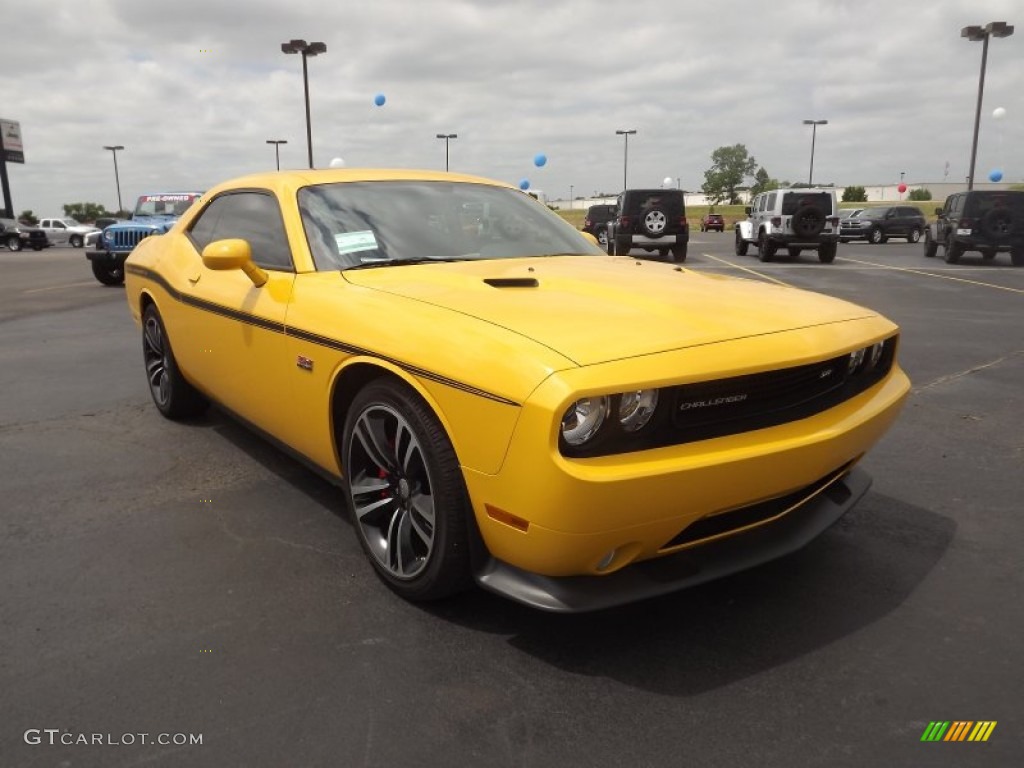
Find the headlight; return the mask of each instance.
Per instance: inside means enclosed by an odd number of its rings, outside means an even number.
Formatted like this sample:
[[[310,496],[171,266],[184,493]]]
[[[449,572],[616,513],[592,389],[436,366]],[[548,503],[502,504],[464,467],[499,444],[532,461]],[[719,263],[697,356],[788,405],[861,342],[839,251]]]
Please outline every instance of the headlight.
[[[850,353],[848,360],[848,373],[853,374],[859,370],[863,362],[864,362],[866,350],[862,348]]]
[[[618,415],[619,421],[624,431],[630,433],[640,430],[649,422],[655,411],[658,400],[658,391],[653,389],[623,393],[620,397]]]
[[[569,407],[562,418],[561,427],[561,435],[568,445],[575,446],[580,446],[593,438],[603,424],[608,413],[610,400],[607,396],[580,398]]]
[[[872,345],[869,349],[867,354],[868,360],[868,370],[872,370],[876,367],[882,356],[884,346],[884,342],[879,342]]]
[[[107,240],[113,240],[113,237],[114,233],[110,231],[107,231],[103,233],[103,237]]]

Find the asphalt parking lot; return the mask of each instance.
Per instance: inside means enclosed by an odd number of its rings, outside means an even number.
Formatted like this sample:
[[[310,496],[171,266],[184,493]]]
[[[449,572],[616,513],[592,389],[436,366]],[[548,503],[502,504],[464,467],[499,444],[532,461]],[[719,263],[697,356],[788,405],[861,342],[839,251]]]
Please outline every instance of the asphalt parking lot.
[[[365,562],[336,489],[217,412],[192,425],[167,422],[153,408],[145,383],[139,339],[120,290],[95,283],[81,249],[0,254],[0,521],[0,766],[779,766],[1011,766],[1024,754],[1023,663],[1024,525],[1024,270],[968,254],[958,266],[922,258],[921,246],[846,244],[833,265],[819,265],[814,254],[768,264],[732,254],[732,235],[696,232],[686,267],[818,290],[876,308],[902,326],[901,360],[915,387],[898,424],[863,462],[876,480],[866,499],[835,528],[794,556],[719,582],[625,608],[578,617],[541,614],[478,591],[428,608],[401,602],[379,583]],[[922,732],[932,720],[998,722],[987,743],[921,743]],[[139,743],[141,734],[202,734],[202,745]],[[62,733],[111,736],[121,744],[58,744]],[[25,743],[30,728],[42,732],[42,744]]]

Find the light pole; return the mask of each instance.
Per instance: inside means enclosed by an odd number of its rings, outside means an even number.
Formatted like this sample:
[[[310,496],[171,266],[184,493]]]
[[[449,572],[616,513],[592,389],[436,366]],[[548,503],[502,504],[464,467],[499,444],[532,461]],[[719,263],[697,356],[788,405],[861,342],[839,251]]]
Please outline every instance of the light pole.
[[[449,140],[458,138],[457,134],[453,133],[449,134],[440,133],[436,134],[436,138],[445,140],[445,169],[447,173],[449,169]]]
[[[307,58],[326,52],[326,45],[322,42],[316,42],[308,43],[304,40],[294,39],[286,43],[281,43],[281,51],[287,54],[294,54],[298,53],[302,55],[305,104],[305,110],[307,137],[308,158],[309,168],[313,169],[313,157],[311,139],[311,128],[307,62]]]
[[[570,194],[569,198],[570,206],[570,211],[573,207],[573,189],[574,189],[573,185],[570,185]]]
[[[615,130],[616,135],[622,135],[624,138],[624,177],[623,188],[624,190],[628,188],[627,181],[628,159],[628,137],[637,133],[637,129],[631,129],[627,130]]]
[[[902,187],[904,181],[905,171],[901,171],[900,174],[900,184]],[[900,198],[899,198],[902,202],[902,196],[903,192],[900,192]]]
[[[126,149],[121,145],[115,145],[102,147],[106,150],[112,151],[113,158],[118,199],[118,212],[124,211],[121,196],[117,159],[117,151]]]
[[[809,180],[808,185],[809,187],[813,186],[813,170],[816,135],[816,129],[818,125],[824,125],[828,124],[828,120],[803,120],[803,124],[812,126],[812,144],[810,160]]]
[[[280,144],[288,143],[287,140],[267,140],[266,143],[275,145],[276,167],[278,171],[280,170],[279,147]]]
[[[984,27],[976,26],[970,26],[962,28],[961,35],[971,41],[983,41],[983,48],[973,135],[969,174],[967,178],[968,190],[973,190],[976,158],[983,94],[989,37],[993,36],[1000,38],[1007,37],[1013,34],[1015,28],[1005,22],[991,22]]]

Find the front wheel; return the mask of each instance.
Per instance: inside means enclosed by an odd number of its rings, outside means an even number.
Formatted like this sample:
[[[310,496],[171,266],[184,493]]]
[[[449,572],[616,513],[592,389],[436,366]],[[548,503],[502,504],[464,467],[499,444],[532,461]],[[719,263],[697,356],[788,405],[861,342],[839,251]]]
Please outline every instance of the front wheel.
[[[736,229],[735,234],[735,254],[738,256],[743,256],[747,255],[749,243],[743,238],[739,229]]]
[[[874,228],[870,233],[869,238],[869,242],[873,244],[883,244],[888,240],[880,228]]]
[[[770,262],[774,257],[776,250],[776,245],[763,232],[759,234],[758,245],[758,257],[761,262]]]
[[[17,235],[13,235],[7,239],[7,246],[10,251],[14,252],[18,252],[22,250],[21,238]]]
[[[1011,251],[1011,262],[1014,267],[1024,267],[1024,248],[1016,248]]]
[[[79,235],[72,235],[69,239],[69,243],[72,247],[77,248],[81,248],[84,243],[83,238]]]
[[[927,258],[932,258],[936,256],[938,248],[938,243],[931,238],[930,232],[926,232],[924,238],[924,256]]]
[[[959,262],[964,252],[963,246],[960,245],[954,241],[950,240],[946,242],[944,252],[944,259],[946,263],[955,264]]]
[[[345,477],[349,505],[359,542],[379,577],[400,596],[412,600],[431,600],[446,597],[467,588],[470,580],[468,522],[469,508],[460,468],[453,447],[437,417],[417,395],[399,382],[386,379],[372,382],[355,396],[345,421],[343,439]]]
[[[908,237],[908,243],[918,243],[921,238],[921,230],[915,227],[910,230]]]
[[[143,312],[143,355],[148,384],[154,404],[165,417],[175,420],[200,415],[208,406],[208,401],[182,375],[176,363],[166,331],[156,306],[151,304]]]
[[[104,285],[109,286],[117,286],[124,283],[124,272],[123,267],[95,260],[91,262],[93,274],[98,281]]]

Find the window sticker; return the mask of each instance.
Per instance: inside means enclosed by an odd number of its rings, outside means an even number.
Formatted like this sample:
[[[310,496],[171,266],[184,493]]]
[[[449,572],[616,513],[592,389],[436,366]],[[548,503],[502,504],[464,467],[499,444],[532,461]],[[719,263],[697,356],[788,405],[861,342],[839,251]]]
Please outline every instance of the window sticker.
[[[378,246],[374,233],[372,231],[366,230],[367,231],[347,232],[337,233],[334,235],[338,252],[340,254],[345,254],[369,250],[376,250]]]

